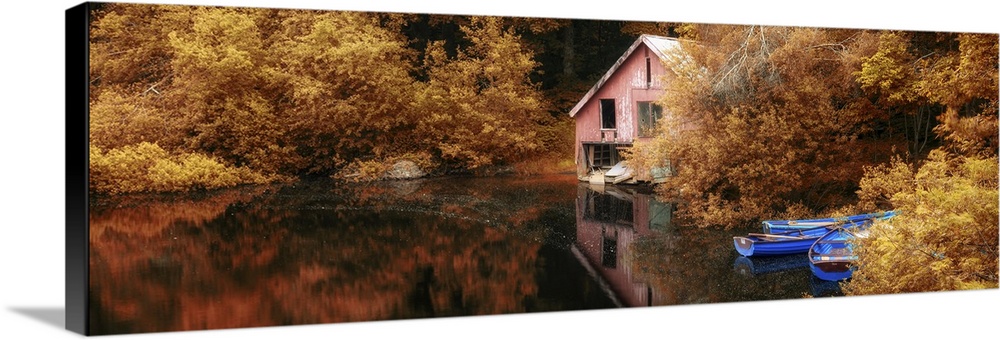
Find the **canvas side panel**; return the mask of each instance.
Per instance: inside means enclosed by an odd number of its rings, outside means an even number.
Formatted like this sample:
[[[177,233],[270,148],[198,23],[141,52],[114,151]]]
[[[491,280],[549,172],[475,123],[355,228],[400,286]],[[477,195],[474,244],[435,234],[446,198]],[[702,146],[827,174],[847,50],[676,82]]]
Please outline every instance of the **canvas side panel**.
[[[84,3],[67,10],[65,14],[66,92],[66,141],[66,179],[65,215],[66,221],[66,286],[65,296],[66,304],[65,329],[88,336],[88,253],[89,249],[88,194],[89,137],[88,120],[89,111],[88,92],[89,56],[88,54],[90,3]]]

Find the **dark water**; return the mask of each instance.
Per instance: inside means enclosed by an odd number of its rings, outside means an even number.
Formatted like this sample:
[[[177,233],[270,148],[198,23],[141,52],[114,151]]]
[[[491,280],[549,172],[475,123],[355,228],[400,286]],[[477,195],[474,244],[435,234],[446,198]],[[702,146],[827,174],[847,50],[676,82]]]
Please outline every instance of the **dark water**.
[[[327,180],[312,180],[284,186],[254,187],[198,194],[142,196],[92,202],[90,267],[91,331],[96,334],[110,334],[462,316],[783,299],[840,294],[837,286],[813,279],[804,256],[757,259],[742,258],[733,250],[732,237],[747,230],[704,230],[674,223],[675,205],[656,201],[647,189],[632,186],[596,188],[576,180],[571,174],[533,177],[457,178],[347,185]]]

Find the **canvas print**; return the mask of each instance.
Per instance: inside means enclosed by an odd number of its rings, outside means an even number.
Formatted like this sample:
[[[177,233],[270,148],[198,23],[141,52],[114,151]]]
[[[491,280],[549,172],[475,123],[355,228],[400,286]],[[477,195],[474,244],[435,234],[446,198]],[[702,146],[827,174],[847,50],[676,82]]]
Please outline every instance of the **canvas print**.
[[[69,13],[85,19],[86,33],[66,37],[85,51],[86,67],[67,105],[80,102],[87,149],[70,147],[68,158],[85,162],[82,227],[66,231],[81,238],[66,271],[84,279],[67,290],[68,327],[85,334],[101,335],[611,309],[988,289],[998,288],[998,35],[994,33],[913,31],[779,26],[123,3],[87,3]]]

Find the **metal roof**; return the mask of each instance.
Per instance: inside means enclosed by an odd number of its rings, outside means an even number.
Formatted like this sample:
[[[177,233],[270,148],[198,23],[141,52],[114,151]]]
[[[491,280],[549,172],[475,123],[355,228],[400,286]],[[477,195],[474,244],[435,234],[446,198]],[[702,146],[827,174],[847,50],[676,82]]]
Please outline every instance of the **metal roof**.
[[[569,114],[572,118],[576,114],[617,70],[639,46],[643,44],[653,51],[661,61],[666,61],[668,53],[672,50],[680,48],[680,44],[676,39],[667,37],[644,34],[639,37],[616,62],[583,97],[573,108]]]

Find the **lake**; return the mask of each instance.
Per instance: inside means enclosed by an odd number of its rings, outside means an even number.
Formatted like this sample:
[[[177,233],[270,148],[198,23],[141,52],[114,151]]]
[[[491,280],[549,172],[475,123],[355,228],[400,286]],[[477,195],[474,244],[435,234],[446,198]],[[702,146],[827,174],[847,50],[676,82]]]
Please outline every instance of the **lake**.
[[[191,194],[138,195],[92,201],[90,209],[90,330],[95,334],[112,334],[523,313],[769,300],[841,295],[838,286],[812,277],[805,255],[754,259],[739,256],[733,248],[732,237],[756,230],[703,229],[675,222],[676,203],[659,202],[648,188],[640,186],[596,186],[578,182],[573,174],[537,176],[459,177],[367,183],[344,183],[326,179],[308,179],[292,184],[248,187]]]

